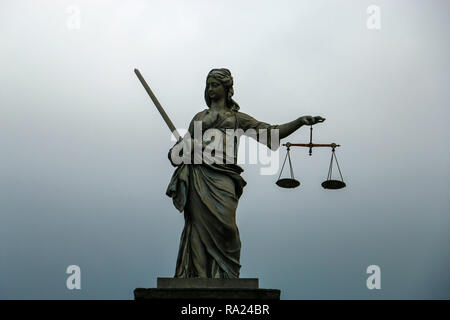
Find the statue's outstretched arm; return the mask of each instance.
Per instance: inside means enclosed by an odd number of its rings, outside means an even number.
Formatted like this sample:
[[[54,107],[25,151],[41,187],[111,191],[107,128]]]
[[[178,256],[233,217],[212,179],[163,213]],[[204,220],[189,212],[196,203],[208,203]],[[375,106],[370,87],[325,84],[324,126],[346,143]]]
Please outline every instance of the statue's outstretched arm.
[[[279,138],[282,139],[288,136],[297,130],[302,126],[305,125],[313,125],[325,121],[325,118],[323,118],[319,116],[311,117],[313,116],[302,116],[295,120],[284,124],[278,125],[279,134]]]

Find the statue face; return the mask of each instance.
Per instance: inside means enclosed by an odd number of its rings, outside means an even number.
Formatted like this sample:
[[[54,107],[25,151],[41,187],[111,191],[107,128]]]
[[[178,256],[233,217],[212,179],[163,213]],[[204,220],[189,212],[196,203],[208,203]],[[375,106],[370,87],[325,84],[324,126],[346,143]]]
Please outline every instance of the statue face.
[[[211,100],[219,100],[225,97],[225,89],[221,82],[217,80],[210,76],[207,80],[207,93]]]

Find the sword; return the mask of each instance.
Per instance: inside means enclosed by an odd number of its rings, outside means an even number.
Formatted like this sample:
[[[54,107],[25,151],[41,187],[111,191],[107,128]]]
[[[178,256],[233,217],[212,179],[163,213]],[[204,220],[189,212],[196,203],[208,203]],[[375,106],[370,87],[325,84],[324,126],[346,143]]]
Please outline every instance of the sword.
[[[161,105],[142,76],[138,69],[134,69],[134,71],[144,88],[152,100],[162,117],[177,140],[178,142],[183,139],[182,138]]]

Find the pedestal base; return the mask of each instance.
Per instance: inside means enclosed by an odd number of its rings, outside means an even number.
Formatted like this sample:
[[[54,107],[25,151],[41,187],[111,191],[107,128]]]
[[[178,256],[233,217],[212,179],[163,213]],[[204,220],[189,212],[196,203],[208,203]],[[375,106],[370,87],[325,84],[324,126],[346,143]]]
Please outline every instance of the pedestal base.
[[[157,278],[157,288],[152,288],[148,289],[142,288],[138,288],[134,290],[134,294],[135,300],[152,299],[243,299],[266,300],[280,300],[280,290],[274,289],[259,289],[258,279],[247,278],[233,279],[188,278]]]

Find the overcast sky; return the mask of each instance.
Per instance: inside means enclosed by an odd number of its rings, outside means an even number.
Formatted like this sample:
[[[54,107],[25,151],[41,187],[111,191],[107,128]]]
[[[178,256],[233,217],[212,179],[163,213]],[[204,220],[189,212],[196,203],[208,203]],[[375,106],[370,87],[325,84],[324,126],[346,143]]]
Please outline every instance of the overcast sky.
[[[132,71],[138,67],[177,127],[186,128],[194,115],[206,107],[203,94],[207,74],[211,68],[226,67],[233,73],[235,98],[244,112],[262,121],[278,125],[304,115],[320,115],[328,119],[314,128],[314,143],[340,143],[337,154],[347,188],[335,191],[323,190],[320,184],[326,177],[331,154],[329,149],[315,149],[309,158],[306,148],[292,148],[294,174],[302,186],[289,191],[274,185],[278,175],[260,175],[260,165],[243,164],[243,177],[248,183],[238,205],[237,220],[242,242],[241,277],[259,277],[261,287],[280,289],[282,299],[450,299],[450,229],[449,74],[449,1],[364,1],[282,1],[43,1],[5,0],[0,3],[0,299],[132,299],[135,287],[156,287],[156,277],[173,277],[184,220],[165,193],[173,171],[166,154],[172,145],[167,127]],[[75,264],[81,267],[81,290],[66,289],[66,267]],[[381,290],[368,290],[366,269],[370,264],[381,267]],[[368,6],[377,5],[381,11],[380,29],[368,29]],[[282,142],[309,142],[309,130],[305,126]],[[278,154],[282,162],[285,149]]]

